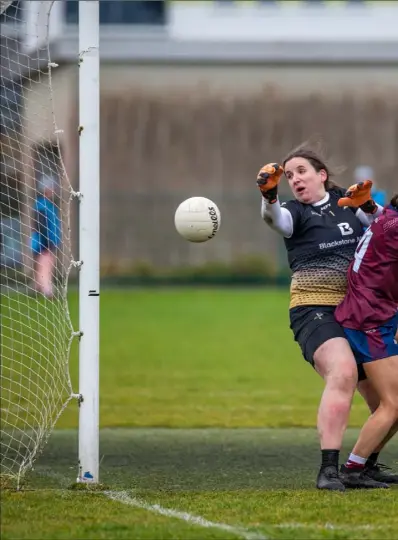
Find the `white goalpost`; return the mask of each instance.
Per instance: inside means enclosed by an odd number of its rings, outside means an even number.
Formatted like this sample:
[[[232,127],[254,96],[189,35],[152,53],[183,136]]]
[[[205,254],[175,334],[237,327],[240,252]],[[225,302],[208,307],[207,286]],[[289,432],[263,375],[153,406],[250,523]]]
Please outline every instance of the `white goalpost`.
[[[79,139],[80,159],[79,163],[80,191],[80,222],[79,229],[80,251],[79,316],[81,333],[79,352],[79,385],[80,397],[79,434],[79,472],[78,481],[91,481],[98,482],[99,472],[99,219],[99,177],[100,173],[99,106],[99,1],[83,1],[79,0]]]
[[[1,33],[0,156],[1,187],[0,194],[0,277],[1,291],[0,314],[1,319],[0,366],[0,426],[1,480],[18,486],[42,451],[61,414],[70,403],[79,410],[78,482],[99,482],[99,135],[99,0],[80,0],[79,5],[79,53],[75,60],[79,71],[79,124],[74,127],[79,136],[79,189],[74,191],[68,176],[63,157],[65,123],[68,115],[57,110],[58,74],[62,68],[50,57],[52,41],[62,29],[62,2],[53,0],[29,1],[0,0]],[[72,268],[78,268],[79,288],[79,324],[72,325],[69,309],[68,281]],[[74,390],[70,376],[70,350],[74,338],[79,339],[79,388]],[[79,257],[71,243],[71,207],[79,204]]]

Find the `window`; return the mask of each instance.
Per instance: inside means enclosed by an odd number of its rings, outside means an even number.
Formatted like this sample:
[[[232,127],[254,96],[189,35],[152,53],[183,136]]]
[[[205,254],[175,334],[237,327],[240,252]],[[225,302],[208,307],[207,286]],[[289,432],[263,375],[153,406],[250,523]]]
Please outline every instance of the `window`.
[[[137,0],[102,0],[100,3],[100,24],[120,24],[165,25],[165,0],[145,0],[141,1]],[[66,18],[66,22],[72,24],[77,24],[78,20],[78,0],[68,0],[65,2]]]
[[[20,189],[20,176],[18,173],[13,176],[9,176],[6,174],[2,174],[2,180],[0,184],[0,215],[9,217],[18,216],[20,212],[20,205],[21,203],[20,198],[21,194]]]
[[[0,15],[0,24],[6,23],[16,19],[21,19],[21,12],[23,5],[21,4],[23,4],[22,0],[17,0],[12,2],[10,6]]]

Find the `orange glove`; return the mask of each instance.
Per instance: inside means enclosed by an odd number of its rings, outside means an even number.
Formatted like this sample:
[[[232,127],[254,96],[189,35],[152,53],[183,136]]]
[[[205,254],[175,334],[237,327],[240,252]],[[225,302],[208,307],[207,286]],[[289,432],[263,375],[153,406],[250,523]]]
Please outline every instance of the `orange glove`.
[[[259,172],[257,176],[257,184],[263,196],[268,202],[272,204],[276,202],[277,198],[277,192],[280,179],[284,172],[283,167],[276,163],[271,163],[262,167]]]
[[[371,190],[373,183],[371,180],[366,180],[366,181],[355,184],[349,187],[344,196],[338,200],[338,206],[341,207],[348,206],[346,207],[360,208],[367,213],[373,214],[377,210],[377,206],[373,200],[371,196]]]

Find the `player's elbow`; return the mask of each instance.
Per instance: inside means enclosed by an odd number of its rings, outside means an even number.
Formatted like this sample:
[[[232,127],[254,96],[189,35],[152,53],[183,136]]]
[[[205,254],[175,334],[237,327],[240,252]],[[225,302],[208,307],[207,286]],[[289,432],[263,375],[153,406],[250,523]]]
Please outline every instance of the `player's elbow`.
[[[270,226],[272,226],[274,222],[272,218],[268,213],[264,212],[264,214],[262,211],[262,217],[265,222],[266,223]]]
[[[265,203],[265,201],[262,201],[261,210],[261,216],[264,221],[269,225],[270,225],[274,224],[274,220],[275,221],[272,215],[270,210]]]

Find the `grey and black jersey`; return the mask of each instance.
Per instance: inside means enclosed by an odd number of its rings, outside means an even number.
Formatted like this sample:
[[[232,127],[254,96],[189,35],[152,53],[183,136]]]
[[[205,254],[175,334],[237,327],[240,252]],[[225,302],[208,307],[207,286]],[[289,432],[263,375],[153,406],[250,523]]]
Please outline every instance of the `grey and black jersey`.
[[[345,296],[347,284],[347,272],[364,229],[363,225],[355,215],[356,209],[338,207],[338,198],[344,196],[344,191],[335,189],[329,192],[329,197],[315,205],[304,204],[294,199],[281,205],[291,213],[293,221],[293,234],[288,238],[284,238],[288,256],[289,265],[292,271],[291,296],[290,308],[305,305],[338,305]]]

